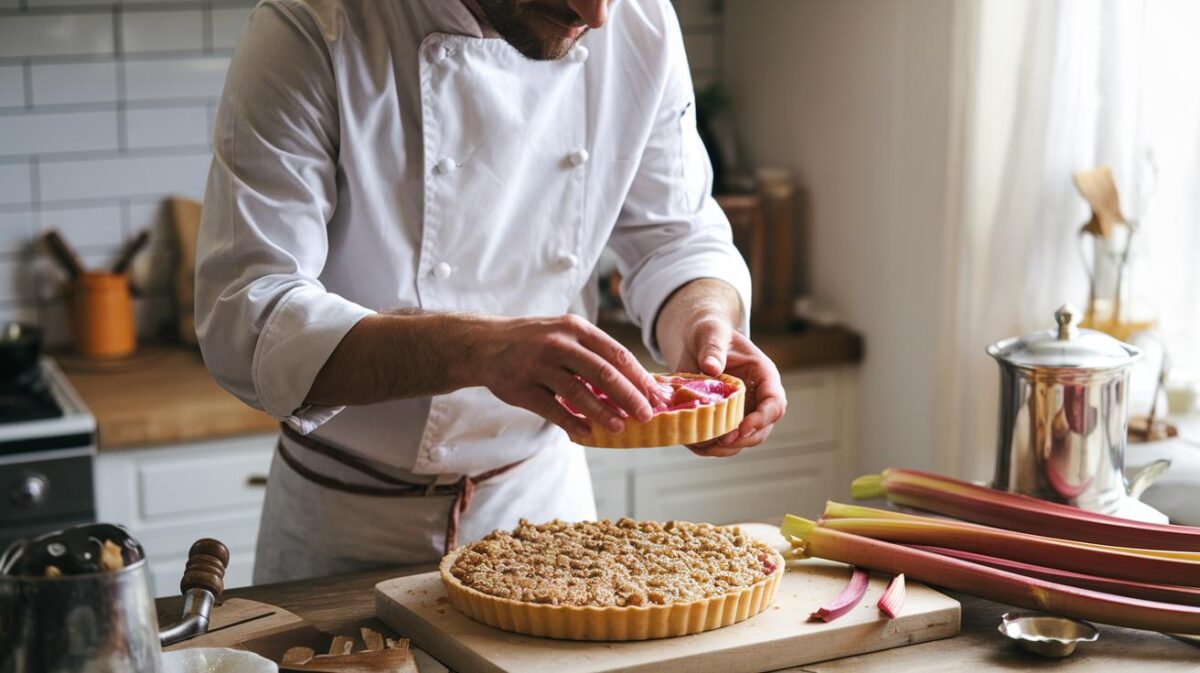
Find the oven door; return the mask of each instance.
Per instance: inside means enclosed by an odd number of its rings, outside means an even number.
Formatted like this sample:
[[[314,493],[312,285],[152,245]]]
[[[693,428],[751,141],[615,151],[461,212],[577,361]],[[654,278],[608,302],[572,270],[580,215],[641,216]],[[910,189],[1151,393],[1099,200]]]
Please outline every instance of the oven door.
[[[77,524],[95,522],[93,474],[93,456],[87,453],[56,457],[51,454],[6,456],[0,466],[0,548],[6,547],[15,540],[34,536]]]

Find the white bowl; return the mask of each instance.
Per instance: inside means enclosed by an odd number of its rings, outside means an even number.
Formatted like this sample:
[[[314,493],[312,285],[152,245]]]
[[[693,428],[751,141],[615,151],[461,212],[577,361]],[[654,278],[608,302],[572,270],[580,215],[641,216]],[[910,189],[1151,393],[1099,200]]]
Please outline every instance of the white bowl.
[[[251,652],[226,648],[192,648],[162,654],[162,673],[279,673],[277,664],[257,654]]]

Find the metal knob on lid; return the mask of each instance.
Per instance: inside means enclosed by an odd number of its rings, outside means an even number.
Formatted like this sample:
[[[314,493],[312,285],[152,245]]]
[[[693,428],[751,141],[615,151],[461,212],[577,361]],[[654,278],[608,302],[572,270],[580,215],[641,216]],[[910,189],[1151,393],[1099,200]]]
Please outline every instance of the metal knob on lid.
[[[1079,335],[1079,331],[1075,324],[1075,308],[1069,304],[1063,304],[1055,313],[1055,317],[1058,327],[1058,339],[1059,341],[1076,339]]]

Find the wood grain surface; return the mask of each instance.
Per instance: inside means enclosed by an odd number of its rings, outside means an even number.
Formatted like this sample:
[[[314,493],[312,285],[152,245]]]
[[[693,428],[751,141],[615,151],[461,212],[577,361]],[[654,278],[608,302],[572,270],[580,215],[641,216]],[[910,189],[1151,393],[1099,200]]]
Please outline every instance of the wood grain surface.
[[[178,347],[146,346],[128,358],[109,361],[92,361],[69,355],[57,355],[56,360],[97,420],[98,450],[106,451],[275,431],[279,425],[267,415],[246,405],[218,385],[208,373],[198,351]]]

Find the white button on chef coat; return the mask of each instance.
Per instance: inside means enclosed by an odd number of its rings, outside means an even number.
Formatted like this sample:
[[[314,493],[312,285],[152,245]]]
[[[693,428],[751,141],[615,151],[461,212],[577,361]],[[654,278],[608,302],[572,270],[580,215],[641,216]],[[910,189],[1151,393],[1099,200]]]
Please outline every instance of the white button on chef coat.
[[[590,157],[589,152],[584,148],[579,148],[572,151],[568,156],[568,161],[571,165],[576,167],[581,166],[587,162]]]
[[[432,448],[430,452],[430,460],[434,462],[440,462],[446,458],[450,451],[448,447],[443,445],[439,445]]]
[[[662,303],[680,284],[711,276],[729,281],[749,307],[749,273],[732,243],[729,225],[709,193],[711,172],[691,116],[693,91],[679,26],[669,0],[624,0],[612,4],[608,26],[587,33],[564,61],[530,61],[501,39],[483,37],[477,22],[460,0],[365,3],[354,0],[264,0],[253,10],[229,69],[214,132],[214,152],[198,248],[196,303],[198,332],[206,363],[217,380],[244,401],[305,432],[378,462],[420,474],[478,474],[549,449],[568,450],[566,434],[535,414],[503,403],[481,386],[442,395],[345,408],[306,406],[303,401],[330,353],[360,318],[385,310],[469,311],[512,316],[584,312],[585,289],[603,247],[615,250],[623,275],[622,298],[654,354],[653,321]],[[565,170],[557,156],[592,171]],[[558,265],[533,251],[550,251]],[[444,455],[434,447],[458,446]]]

